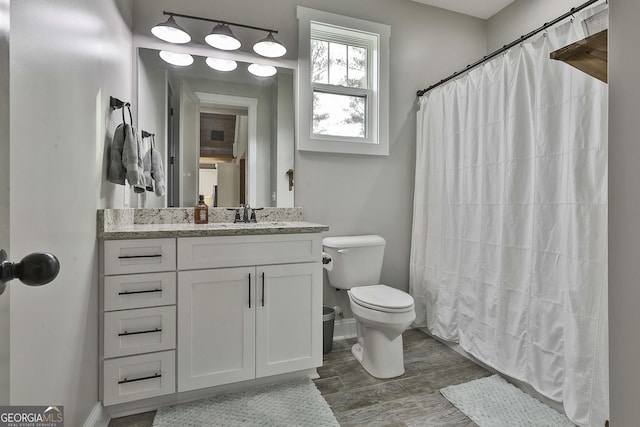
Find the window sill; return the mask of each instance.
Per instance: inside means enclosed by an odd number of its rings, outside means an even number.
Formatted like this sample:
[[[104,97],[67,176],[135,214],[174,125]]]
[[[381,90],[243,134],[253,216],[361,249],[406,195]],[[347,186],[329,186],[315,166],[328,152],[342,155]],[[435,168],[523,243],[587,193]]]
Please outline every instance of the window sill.
[[[388,156],[389,152],[388,143],[354,142],[347,142],[338,140],[325,139],[321,140],[306,138],[307,139],[299,138],[298,141],[298,151],[304,151],[330,153],[351,154],[369,155],[384,156]]]

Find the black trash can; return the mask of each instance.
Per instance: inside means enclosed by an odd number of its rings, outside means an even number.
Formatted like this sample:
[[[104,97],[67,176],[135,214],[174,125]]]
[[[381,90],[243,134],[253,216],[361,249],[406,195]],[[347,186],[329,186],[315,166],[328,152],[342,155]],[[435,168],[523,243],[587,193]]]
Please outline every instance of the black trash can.
[[[329,353],[332,349],[335,315],[335,310],[331,307],[327,306],[323,306],[323,354]]]

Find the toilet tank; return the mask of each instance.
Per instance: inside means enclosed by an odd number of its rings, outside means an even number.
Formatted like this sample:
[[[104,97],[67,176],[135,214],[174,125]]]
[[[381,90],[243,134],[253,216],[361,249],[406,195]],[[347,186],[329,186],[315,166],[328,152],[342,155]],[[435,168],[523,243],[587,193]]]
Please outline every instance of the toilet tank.
[[[330,255],[333,261],[332,269],[327,271],[329,281],[332,286],[339,289],[349,289],[356,286],[375,285],[379,284],[386,241],[381,236],[373,235],[362,235],[358,236],[327,237],[323,239],[323,251]]]

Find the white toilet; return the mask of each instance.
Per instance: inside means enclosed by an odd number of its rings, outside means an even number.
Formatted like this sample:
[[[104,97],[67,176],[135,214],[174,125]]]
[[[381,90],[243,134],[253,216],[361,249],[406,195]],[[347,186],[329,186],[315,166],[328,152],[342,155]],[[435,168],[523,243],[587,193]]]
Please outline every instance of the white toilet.
[[[402,333],[408,328],[415,318],[414,301],[410,295],[404,292],[380,283],[380,278],[386,241],[378,235],[363,235],[361,236],[329,237],[323,239],[324,251],[332,258],[332,266],[327,271],[330,285],[338,289],[347,289],[350,300],[350,306],[356,319],[358,342],[352,348],[352,353],[368,373],[377,378],[392,378],[404,374],[404,364],[402,340]]]

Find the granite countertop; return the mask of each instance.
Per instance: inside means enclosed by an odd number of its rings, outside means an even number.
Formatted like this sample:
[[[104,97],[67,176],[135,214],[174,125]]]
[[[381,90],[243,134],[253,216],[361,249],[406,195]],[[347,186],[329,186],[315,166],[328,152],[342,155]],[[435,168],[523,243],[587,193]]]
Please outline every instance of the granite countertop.
[[[210,220],[209,224],[195,224],[193,220],[193,208],[165,208],[163,209],[113,209],[97,210],[97,237],[103,239],[124,239],[147,238],[226,236],[245,235],[261,235],[307,233],[317,233],[330,230],[327,225],[313,223],[302,221],[302,208],[267,208],[263,211],[258,211],[258,223],[233,223],[233,213],[223,208],[211,208],[209,216]]]

